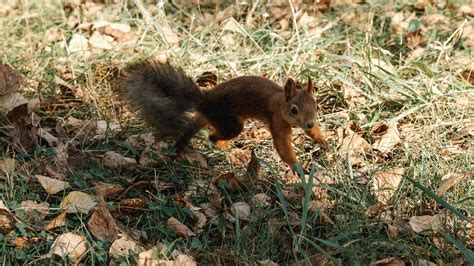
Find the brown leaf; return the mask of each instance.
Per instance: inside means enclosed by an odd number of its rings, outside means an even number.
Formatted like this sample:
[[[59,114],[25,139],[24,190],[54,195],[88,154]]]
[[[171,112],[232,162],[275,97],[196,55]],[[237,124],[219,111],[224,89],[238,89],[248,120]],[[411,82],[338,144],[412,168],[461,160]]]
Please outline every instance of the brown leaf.
[[[237,218],[244,221],[250,221],[251,213],[251,209],[249,204],[245,202],[237,202],[233,204],[231,208],[232,214]]]
[[[416,9],[420,10],[424,10],[426,6],[433,4],[433,1],[435,0],[419,0],[414,4],[416,5],[414,5]]]
[[[12,214],[11,214],[9,209],[5,206],[2,200],[0,200],[0,233],[6,234],[13,230],[15,220],[14,222],[14,220]]]
[[[212,179],[212,183],[215,187],[225,189],[230,191],[231,192],[235,192],[239,191],[240,187],[240,182],[237,178],[234,172],[229,172],[220,175]]]
[[[50,230],[66,225],[66,221],[67,211],[64,211],[61,213],[52,220],[49,222],[44,226],[44,230]]]
[[[374,190],[376,194],[378,202],[383,204],[387,204],[390,200],[394,194],[398,187],[401,181],[402,177],[404,173],[404,168],[396,168],[383,172],[375,173],[373,179],[373,184]]]
[[[123,193],[125,190],[121,185],[117,184],[113,184],[94,180],[92,182],[97,193],[97,195],[106,196],[117,196]]]
[[[358,133],[354,132],[351,127],[352,127],[352,123],[349,123],[347,127],[344,131],[345,136],[342,140],[339,150],[339,156],[345,160],[345,159],[349,158],[349,162],[353,165],[358,165],[364,162],[364,156],[367,150],[371,148],[370,144]]]
[[[450,189],[455,186],[469,176],[473,176],[474,174],[474,173],[449,173],[442,177],[440,185],[437,191],[437,195],[441,195],[445,193]]]
[[[49,177],[41,175],[35,175],[41,185],[45,191],[49,194],[55,194],[65,189],[69,188],[69,183],[61,180],[53,179]]]
[[[251,152],[250,150],[236,149],[232,149],[228,155],[229,158],[232,163],[237,166],[240,166],[248,163],[251,157]]]
[[[105,203],[102,201],[94,211],[91,216],[87,224],[88,229],[96,239],[101,240],[106,240],[112,243],[115,240],[119,238],[119,234],[121,231],[117,225],[116,221],[112,216]]]
[[[25,212],[25,216],[23,217],[22,218],[31,223],[36,223],[42,221],[48,213],[49,209],[49,204],[45,202],[39,203],[35,201],[31,200],[21,201],[21,206],[22,207],[17,210],[22,210]]]
[[[38,136],[42,139],[46,141],[50,147],[55,147],[58,145],[59,141],[59,139],[53,135],[47,130],[43,128],[39,128],[37,132]]]
[[[74,53],[83,52],[89,50],[89,48],[88,39],[86,38],[82,35],[78,33],[74,33],[76,34],[73,34],[67,46],[69,53]]]
[[[45,169],[45,170],[47,174],[55,179],[60,180],[65,180],[67,176],[68,170],[68,161],[69,155],[68,151],[69,143],[65,144],[61,142],[54,148],[54,150],[56,157],[55,164],[53,165],[47,165]]]
[[[473,137],[474,135],[474,124],[466,124],[464,128],[455,134],[451,139],[455,141],[467,137]],[[473,72],[473,81],[474,79],[474,70]]]
[[[146,204],[143,199],[137,198],[127,198],[129,199],[125,199],[119,202],[118,207],[121,212],[130,212],[143,210],[146,206]]]
[[[28,107],[28,103],[24,103],[15,107],[8,113],[7,118],[11,123],[13,127],[9,130],[8,135],[13,139],[17,149],[30,151],[34,149],[36,145],[37,141],[36,127],[32,124],[32,120],[29,113]],[[1,107],[1,101],[0,104]]]
[[[139,164],[144,167],[154,168],[159,167],[165,164],[169,159],[168,157],[163,154],[158,154],[148,148],[147,148],[142,151],[139,161]]]
[[[135,242],[136,241],[131,240],[125,235],[124,235],[114,241],[111,246],[109,250],[109,254],[112,255],[128,256],[131,250],[132,251],[136,253],[140,253],[142,252],[146,249]]]
[[[184,152],[179,155],[179,158],[186,161],[192,165],[196,165],[198,167],[205,169],[209,168],[209,166],[206,157],[200,153],[193,151],[186,151],[188,152]]]
[[[63,199],[60,205],[60,207],[67,210],[67,213],[76,213],[80,212],[84,214],[88,214],[90,210],[96,206],[97,205],[97,201],[95,197],[89,194],[83,192],[77,191],[72,191]]]
[[[15,164],[16,166],[17,162],[15,159],[11,158],[7,158],[0,160],[0,179],[5,179],[9,180],[14,173],[15,169]]]
[[[102,34],[98,31],[94,31],[90,38],[88,42],[91,47],[99,49],[108,50],[113,49],[113,45],[111,44],[114,40],[113,37],[104,35]]]
[[[415,216],[411,217],[409,222],[410,226],[414,232],[419,233],[430,234],[434,232],[432,231],[436,232],[442,229],[441,221],[441,217],[438,215],[431,216],[429,215],[425,215],[423,216]]]
[[[372,145],[372,148],[381,152],[385,154],[389,153],[393,148],[401,142],[400,135],[396,124],[392,124],[387,126],[387,130],[383,133],[382,134],[379,139],[375,141]]]
[[[134,158],[125,157],[117,153],[112,151],[107,151],[103,158],[103,163],[104,167],[116,170],[123,170],[132,171],[136,168],[137,162]]]
[[[392,239],[396,239],[400,238],[400,233],[399,229],[395,226],[394,225],[388,224],[387,230],[388,236]]]
[[[19,87],[21,80],[21,75],[15,70],[7,65],[3,64],[0,64],[0,96],[13,92],[17,91]]]
[[[404,266],[405,264],[400,258],[396,257],[389,257],[391,258],[386,258],[372,263],[369,265],[378,266]]]
[[[7,113],[6,114],[10,112],[15,108],[21,105],[27,104],[28,103],[27,99],[23,97],[20,93],[14,92],[13,93],[9,93],[4,95],[0,95],[0,112],[5,113]],[[11,117],[9,119],[11,122],[15,122],[10,119]]]
[[[167,221],[167,226],[172,227],[176,232],[182,239],[188,239],[189,237],[196,236],[196,234],[190,229],[185,225],[180,222],[180,221],[173,217],[170,217]]]
[[[259,207],[263,207],[270,206],[271,204],[271,199],[267,194],[263,193],[259,193],[255,195],[254,195],[251,200],[250,203],[254,206]]]
[[[16,238],[10,241],[13,245],[16,245],[14,246],[21,249],[27,246],[28,242],[28,238],[26,237],[16,237]]]
[[[261,164],[259,160],[256,156],[253,150],[252,149],[251,155],[251,159],[247,167],[246,173],[244,174],[243,179],[248,181],[250,185],[255,184],[262,170]]]
[[[54,254],[58,255],[63,258],[67,257],[74,262],[79,262],[88,249],[88,243],[85,237],[77,233],[72,232],[68,232],[61,235],[57,237],[52,246],[48,254],[49,258]]]

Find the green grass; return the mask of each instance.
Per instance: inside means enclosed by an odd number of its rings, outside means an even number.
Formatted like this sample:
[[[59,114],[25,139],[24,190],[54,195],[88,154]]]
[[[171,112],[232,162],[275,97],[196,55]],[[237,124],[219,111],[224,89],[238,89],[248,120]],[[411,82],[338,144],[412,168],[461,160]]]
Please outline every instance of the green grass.
[[[91,31],[68,25],[69,8],[60,1],[20,1],[10,10],[0,10],[0,59],[23,74],[22,93],[47,103],[34,112],[41,118],[40,126],[54,128],[57,122],[72,117],[88,120],[103,120],[123,125],[122,132],[95,139],[69,133],[69,139],[75,138],[74,146],[86,155],[88,164],[85,168],[67,172],[72,189],[94,193],[91,181],[97,180],[129,186],[131,181],[150,180],[154,186],[133,188],[124,197],[108,198],[111,207],[124,198],[142,198],[147,209],[119,216],[119,220],[128,227],[146,231],[150,243],[162,242],[186,254],[191,254],[202,264],[230,263],[235,264],[254,263],[268,259],[284,264],[305,263],[319,253],[337,264],[366,264],[390,257],[399,257],[407,263],[417,264],[419,259],[440,263],[449,263],[460,257],[472,264],[472,237],[465,229],[464,216],[471,220],[474,210],[472,176],[440,197],[435,195],[442,176],[454,172],[472,172],[473,162],[472,136],[462,141],[460,154],[446,151],[454,143],[450,138],[472,120],[473,85],[459,78],[458,72],[464,69],[462,62],[472,62],[473,50],[457,32],[464,20],[454,8],[428,8],[415,14],[417,18],[432,14],[445,15],[446,19],[436,24],[422,23],[420,34],[426,38],[425,51],[414,60],[408,56],[414,50],[391,29],[390,22],[397,11],[415,12],[412,1],[373,1],[360,5],[341,5],[314,16],[316,27],[293,26],[294,19],[288,6],[285,18],[276,18],[271,4],[255,6],[249,25],[246,21],[252,6],[225,0],[219,12],[209,7],[165,3],[166,18],[160,18],[157,11],[144,21],[140,8],[151,8],[136,1],[130,3],[83,5],[80,14],[83,23],[102,20],[130,24],[138,39],[133,48],[119,47],[105,51],[94,51],[88,60],[80,54],[68,54],[60,42],[48,42],[48,30],[58,30],[67,42],[75,32],[90,37]],[[182,66],[193,78],[205,71],[215,71],[220,82],[241,75],[263,75],[281,84],[287,74],[304,81],[307,74],[316,81],[322,128],[333,134],[330,149],[325,155],[307,139],[294,144],[301,162],[319,164],[334,184],[317,185],[310,182],[294,186],[280,181],[280,172],[286,170],[268,140],[262,141],[241,137],[234,142],[230,151],[219,150],[206,142],[205,133],[193,141],[193,146],[208,157],[211,167],[205,171],[176,161],[158,168],[141,168],[131,172],[119,172],[102,168],[101,157],[107,151],[112,150],[131,157],[139,157],[141,150],[133,150],[125,141],[132,134],[151,132],[139,120],[122,112],[120,101],[113,96],[112,89],[116,70],[133,61],[164,55],[175,65]],[[89,216],[69,214],[67,225],[49,232],[18,221],[10,234],[0,235],[0,261],[5,264],[24,263],[43,264],[51,260],[60,263],[60,259],[43,259],[59,233],[77,231],[87,238],[91,247],[82,264],[108,264],[110,242],[95,240],[86,227]],[[34,179],[34,175],[43,173],[45,165],[54,164],[56,158],[53,149],[40,141],[34,151],[21,152],[12,148],[10,139],[0,139],[0,157],[15,157],[22,165],[11,182],[0,180],[0,199],[13,211],[24,200],[47,201],[52,209],[46,219],[51,219],[60,213],[59,204],[66,193],[48,196]],[[363,169],[350,165],[338,155],[339,143],[335,133],[353,120],[367,140],[373,139],[370,129],[378,122],[398,122],[403,142],[385,158],[371,152],[366,158],[367,168]],[[231,171],[241,175],[246,166],[235,166],[225,158],[236,147],[255,150],[265,170],[256,183],[237,192],[228,192],[209,187],[213,177]],[[197,237],[181,240],[173,229],[166,226],[166,221],[171,215],[192,228],[197,219],[188,207],[175,200],[195,186],[209,184],[194,191],[187,200],[194,206],[214,203],[217,193],[223,202]],[[405,176],[392,201],[384,207],[380,215],[368,219],[364,212],[377,201],[372,189],[372,174],[396,167],[405,167]],[[432,237],[414,233],[406,222],[411,216],[440,213],[443,220],[443,233],[435,235],[446,239],[448,244],[442,248],[436,246]],[[248,201],[257,193],[265,193],[273,199],[270,206],[252,210],[252,221],[229,222],[225,214],[235,202]],[[309,200],[326,200],[322,193],[310,193],[315,185],[334,203],[325,213],[335,224],[328,223],[320,213],[307,210]],[[55,81],[56,75],[64,79],[64,73],[69,73],[68,85],[80,88],[86,96],[78,99],[62,93]],[[41,237],[40,243],[20,249],[9,243],[14,236]],[[161,26],[167,24],[180,34],[180,43],[173,47],[163,37]],[[346,101],[341,85],[364,95],[366,103],[356,104]],[[226,31],[224,14],[233,14],[238,32]],[[398,238],[389,237],[388,225],[395,225],[401,231]],[[137,256],[119,259],[123,265],[135,263]],[[235,44],[227,45],[221,37],[229,33]],[[352,13],[356,16],[345,23],[344,16]],[[174,184],[171,189],[161,189],[164,183]],[[285,192],[295,193],[296,197],[286,198]],[[91,6],[100,7],[97,12],[89,12]],[[265,12],[271,14],[265,21],[261,15]],[[287,23],[287,30],[278,29]],[[256,129],[248,127],[246,133]]]

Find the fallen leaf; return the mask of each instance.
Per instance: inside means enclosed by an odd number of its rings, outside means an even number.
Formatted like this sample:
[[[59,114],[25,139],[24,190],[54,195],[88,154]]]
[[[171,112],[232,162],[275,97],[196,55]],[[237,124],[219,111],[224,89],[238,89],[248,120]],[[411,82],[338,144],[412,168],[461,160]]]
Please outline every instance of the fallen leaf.
[[[118,207],[121,212],[127,212],[143,210],[146,206],[146,204],[143,199],[137,198],[128,198],[119,202]]]
[[[61,142],[54,148],[55,156],[56,154],[56,159],[54,165],[47,165],[45,169],[45,170],[47,174],[55,179],[60,180],[65,180],[67,176],[68,172],[68,165],[69,153],[68,151],[69,147],[69,143],[65,143]]]
[[[383,203],[379,202],[376,203],[368,207],[364,214],[366,218],[372,218],[378,215],[380,212],[383,206]]]
[[[14,108],[28,103],[28,101],[22,94],[15,92],[11,93],[9,93],[4,95],[0,95],[0,112],[7,114],[7,113],[11,112]],[[9,120],[12,122],[14,121]]]
[[[50,178],[50,177],[45,176],[41,175],[35,175],[35,176],[38,180],[45,191],[49,194],[55,194],[66,189],[70,187],[69,183],[68,182]]]
[[[4,179],[9,180],[12,176],[13,175],[15,170],[15,166],[17,163],[15,159],[11,158],[7,158],[0,160],[0,179]]]
[[[419,0],[414,4],[416,5],[414,5],[416,9],[420,10],[424,10],[426,6],[433,4],[433,1],[435,0]]]
[[[195,225],[195,228],[201,229],[206,225],[208,220],[205,214],[200,211],[192,210],[193,214],[197,217],[198,220]]]
[[[345,130],[345,136],[342,140],[339,150],[339,156],[344,159],[348,159],[350,164],[355,165],[361,164],[364,160],[364,156],[367,150],[371,148],[370,144],[358,133],[355,132],[348,127],[352,127],[350,123]]]
[[[253,206],[260,207],[264,207],[269,206],[271,205],[270,200],[271,202],[271,199],[267,194],[263,193],[259,193],[255,195],[254,195],[250,201],[250,202]]]
[[[64,211],[62,212],[52,220],[49,222],[44,226],[44,230],[50,230],[66,225],[66,221],[67,211]]]
[[[55,147],[58,145],[59,141],[59,139],[43,128],[39,128],[37,132],[38,136],[47,142],[50,147]]]
[[[159,167],[165,164],[169,159],[168,157],[162,154],[158,154],[148,148],[147,148],[142,151],[139,161],[139,164],[144,167],[153,168]]]
[[[0,96],[6,95],[6,94],[14,92],[18,90],[21,80],[21,75],[14,69],[9,66],[4,64],[0,64]]]
[[[240,166],[248,163],[251,157],[251,152],[250,150],[236,149],[232,149],[228,155],[229,160],[235,165],[238,166]]]
[[[14,143],[17,150],[28,151],[32,151],[36,146],[37,140],[37,136],[36,132],[37,128],[34,124],[30,112],[28,108],[28,100],[24,103],[16,106],[8,112],[7,116],[8,122],[9,120],[12,126],[11,128],[10,126],[7,134],[12,138]],[[0,108],[2,108],[2,103],[0,98]]]
[[[269,259],[265,259],[267,260],[258,261],[259,265],[262,266],[277,266],[280,264],[273,262],[275,261],[273,261]],[[322,264],[317,264],[320,265]]]
[[[100,121],[96,121],[96,123],[95,134],[101,137],[107,133],[113,133],[118,132],[121,130],[121,126],[120,125],[111,123],[104,120],[98,120]]]
[[[11,231],[12,231],[14,226],[14,222],[15,222],[11,213],[10,212],[10,211],[4,204],[2,200],[0,200],[0,233],[3,234],[7,234]]]
[[[16,237],[16,238],[10,241],[13,245],[15,245],[16,248],[21,248],[19,249],[26,247],[28,243],[28,238],[26,237]]]
[[[138,266],[158,266],[156,265],[165,266],[176,266],[180,265],[189,266],[193,266],[197,265],[196,261],[192,256],[181,254],[174,256],[174,260],[164,260],[160,259],[160,258],[164,252],[161,251],[154,248],[143,252],[139,254],[138,259]]]
[[[106,240],[112,243],[112,242],[120,237],[118,235],[121,231],[106,205],[105,202],[102,201],[94,211],[91,216],[87,224],[89,230],[96,239],[101,240]]]
[[[121,185],[113,183],[114,184],[94,180],[92,182],[96,191],[97,195],[104,196],[117,196],[123,193],[125,190]]]
[[[392,239],[396,239],[400,238],[400,232],[396,226],[389,224],[388,225],[387,230],[388,236]]]
[[[77,233],[72,232],[68,232],[60,235],[56,239],[52,245],[52,246],[48,254],[49,258],[54,254],[58,255],[63,258],[67,257],[74,262],[78,263],[86,252],[88,248],[88,244],[86,238],[81,235]]]
[[[82,35],[78,33],[74,33],[76,34],[73,34],[67,46],[69,53],[74,53],[86,51],[89,49],[89,46],[87,38]]]
[[[205,156],[198,152],[192,151],[186,151],[188,152],[184,152],[179,155],[179,158],[186,161],[192,165],[195,165],[199,167],[200,168],[206,169],[209,167],[208,164],[207,160]]]
[[[98,31],[94,31],[88,42],[91,47],[99,49],[108,50],[113,49],[113,45],[111,44],[114,40],[113,37],[104,35],[102,34]]]
[[[378,202],[383,204],[387,204],[390,200],[394,194],[398,187],[400,183],[404,173],[404,168],[395,168],[390,170],[374,174],[373,179],[373,185],[375,193],[377,197]]]
[[[103,158],[103,163],[104,167],[116,170],[123,170],[132,171],[136,168],[137,162],[134,158],[125,157],[117,153],[112,151],[107,151]]]
[[[469,176],[473,176],[474,174],[474,173],[451,173],[447,174],[442,177],[440,185],[437,191],[437,195],[441,195],[445,193],[450,189],[455,186]]]
[[[146,249],[134,241],[129,239],[126,235],[122,235],[122,236],[114,241],[111,246],[109,250],[109,254],[112,255],[128,256],[131,251],[135,252],[136,253],[140,253],[142,252]]]
[[[441,217],[438,215],[431,216],[429,215],[426,215],[422,216],[414,216],[410,218],[409,223],[410,226],[414,232],[419,233],[430,234],[434,232],[437,232],[442,229],[441,221]]]
[[[243,177],[244,180],[248,181],[249,186],[250,185],[255,184],[257,180],[263,169],[259,160],[255,154],[253,150],[252,149],[251,155],[251,159],[247,167],[247,169]]]
[[[404,266],[405,264],[400,258],[396,257],[389,257],[391,258],[386,258],[372,263],[369,265],[374,266]]]
[[[95,197],[89,194],[83,192],[77,191],[72,191],[63,199],[60,205],[60,207],[67,210],[67,213],[76,213],[80,212],[86,214],[88,214],[90,210],[96,206],[97,205],[97,201]]]
[[[239,190],[240,186],[240,182],[237,178],[235,174],[236,173],[230,172],[226,173],[223,173],[212,179],[212,183],[215,187],[227,190],[231,192],[236,192]]]
[[[237,202],[233,204],[231,208],[232,214],[237,218],[244,221],[250,221],[251,210],[249,204],[245,202]]]
[[[462,5],[459,9],[459,14],[460,12],[461,16],[468,17],[474,17],[474,6],[466,5]]]
[[[387,126],[387,130],[372,144],[372,148],[381,152],[385,154],[389,153],[393,148],[401,142],[400,135],[400,134],[397,128],[397,124],[392,124]]]
[[[180,237],[184,239],[188,239],[189,237],[196,236],[196,234],[185,225],[180,222],[180,221],[173,217],[170,217],[167,221],[167,226],[172,227]]]
[[[49,204],[45,202],[39,203],[35,201],[31,200],[25,200],[27,201],[23,201],[20,203],[21,207],[17,210],[21,210],[25,212],[25,214],[22,218],[31,223],[36,223],[42,221],[48,213],[49,209]]]
[[[474,135],[474,124],[467,124],[469,125],[465,125],[463,129],[456,133],[451,139],[455,141],[458,140],[462,139],[466,137],[473,137]]]

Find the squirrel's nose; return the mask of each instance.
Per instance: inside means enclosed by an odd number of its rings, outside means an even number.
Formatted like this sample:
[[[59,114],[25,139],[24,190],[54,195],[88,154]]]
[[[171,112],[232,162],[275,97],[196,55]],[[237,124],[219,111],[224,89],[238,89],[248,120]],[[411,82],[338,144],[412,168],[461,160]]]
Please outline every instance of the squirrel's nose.
[[[306,123],[307,128],[310,129],[314,126],[314,122],[312,121],[310,121]]]

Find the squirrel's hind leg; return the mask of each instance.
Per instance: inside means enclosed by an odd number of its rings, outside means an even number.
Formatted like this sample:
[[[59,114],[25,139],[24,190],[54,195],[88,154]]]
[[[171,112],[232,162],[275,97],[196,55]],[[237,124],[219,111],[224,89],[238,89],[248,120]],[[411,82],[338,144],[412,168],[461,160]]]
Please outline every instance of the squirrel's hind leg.
[[[222,148],[227,148],[229,145],[229,140],[230,140],[238,136],[242,132],[243,128],[243,123],[236,118],[227,118],[225,121],[218,124],[213,124],[213,129],[210,134],[209,138],[211,142]]]

